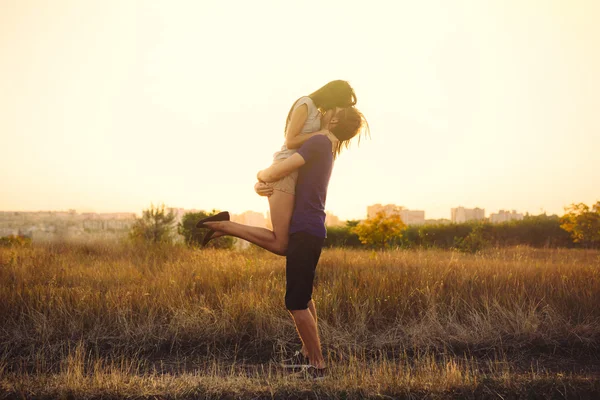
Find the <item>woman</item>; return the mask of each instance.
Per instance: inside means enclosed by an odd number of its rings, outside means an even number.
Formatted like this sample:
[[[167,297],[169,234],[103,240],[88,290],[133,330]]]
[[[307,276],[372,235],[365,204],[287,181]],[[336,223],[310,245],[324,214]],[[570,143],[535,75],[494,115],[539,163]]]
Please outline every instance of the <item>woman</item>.
[[[332,151],[336,157],[344,145],[348,146],[349,140],[357,134],[363,125],[364,118],[354,106],[356,102],[356,96],[351,86],[345,81],[338,80],[330,82],[310,95],[300,98],[292,105],[286,121],[285,136],[286,140],[280,151],[274,154],[273,167],[292,156],[301,145],[315,135],[327,135],[332,143]],[[275,182],[271,183],[258,182],[254,187],[258,194],[268,196],[273,230],[248,226],[231,222],[217,223],[221,221],[229,221],[229,212],[223,212],[200,221],[197,226],[211,229],[204,238],[203,245],[213,238],[228,234],[254,243],[278,255],[284,255],[287,249],[289,225],[293,211],[297,170]]]

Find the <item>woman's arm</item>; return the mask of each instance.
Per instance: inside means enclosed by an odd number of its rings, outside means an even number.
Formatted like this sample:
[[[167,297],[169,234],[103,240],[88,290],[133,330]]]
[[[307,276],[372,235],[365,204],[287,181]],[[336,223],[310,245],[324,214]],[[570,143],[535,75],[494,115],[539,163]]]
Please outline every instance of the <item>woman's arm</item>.
[[[308,116],[308,108],[306,104],[303,104],[293,110],[290,121],[288,124],[286,132],[286,139],[285,144],[288,149],[299,149],[307,140],[316,135],[324,135],[329,132],[326,128],[313,133],[305,134],[300,134]]]
[[[303,105],[297,108],[292,114],[292,118],[289,124],[286,133],[286,147],[289,149],[299,149],[307,140],[316,135],[332,135],[328,129],[329,123],[335,112],[335,110],[328,110],[321,120],[321,130],[319,131],[307,134],[301,134],[302,128],[307,118],[307,106],[303,104]],[[304,113],[297,116],[298,119],[293,126],[294,118],[294,113],[302,108]]]
[[[325,135],[329,134],[329,130],[325,129],[319,131],[311,133],[298,135],[294,137],[290,140],[291,139],[286,139],[286,147],[289,149],[297,149],[301,147],[307,140],[316,135]]]
[[[285,135],[285,144],[288,149],[294,149],[300,147],[297,143],[297,139],[300,135],[303,127],[308,117],[308,106],[305,104],[303,104],[298,107],[292,111]]]

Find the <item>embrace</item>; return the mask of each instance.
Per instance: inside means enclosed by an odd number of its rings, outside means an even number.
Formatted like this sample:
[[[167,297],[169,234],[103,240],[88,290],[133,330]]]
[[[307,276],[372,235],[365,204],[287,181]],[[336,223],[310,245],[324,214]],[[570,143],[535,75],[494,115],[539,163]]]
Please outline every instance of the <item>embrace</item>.
[[[258,172],[255,190],[257,194],[268,197],[273,230],[240,224],[230,221],[229,213],[225,211],[199,221],[197,226],[210,229],[203,240],[203,246],[215,237],[229,235],[244,239],[276,254],[286,256],[286,283],[285,306],[292,316],[303,346],[292,358],[281,363],[284,368],[300,369],[316,380],[326,375],[326,368],[318,333],[316,307],[312,295],[316,269],[326,235],[325,220],[325,206],[328,186],[334,161],[344,147],[348,147],[351,140],[367,125],[363,116],[355,107],[357,99],[354,91],[347,81],[337,80],[327,84],[308,96],[301,97],[293,103],[287,117],[285,127],[285,142],[280,151],[276,152],[271,166]]]

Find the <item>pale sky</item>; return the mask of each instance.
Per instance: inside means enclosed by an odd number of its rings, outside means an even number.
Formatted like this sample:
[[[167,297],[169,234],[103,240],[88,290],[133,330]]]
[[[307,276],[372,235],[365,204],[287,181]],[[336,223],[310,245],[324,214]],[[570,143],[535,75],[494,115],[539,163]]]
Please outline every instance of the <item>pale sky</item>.
[[[175,207],[267,212],[269,203],[252,191],[257,171],[270,165],[273,153],[281,147],[286,114],[293,101],[335,79],[347,79],[357,91],[358,106],[370,124],[371,138],[343,153],[336,163],[329,188],[326,208],[342,219],[365,218],[367,205],[392,203],[426,211],[426,218],[450,218],[450,207],[485,207],[486,215],[504,208],[533,213],[563,213],[563,207],[573,202],[591,204],[600,199],[600,1],[446,1],[254,1],[0,0],[0,210],[67,210],[106,212],[129,211],[139,213],[153,202]]]

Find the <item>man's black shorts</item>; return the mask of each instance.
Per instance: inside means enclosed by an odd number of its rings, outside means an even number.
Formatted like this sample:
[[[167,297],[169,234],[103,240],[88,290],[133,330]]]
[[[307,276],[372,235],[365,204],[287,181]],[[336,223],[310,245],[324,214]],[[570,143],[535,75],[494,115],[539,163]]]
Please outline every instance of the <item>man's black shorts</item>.
[[[314,278],[317,264],[319,260],[324,241],[324,239],[304,232],[297,232],[290,235],[286,257],[286,284],[285,305],[288,310],[303,310],[307,309],[312,296]]]

